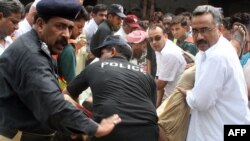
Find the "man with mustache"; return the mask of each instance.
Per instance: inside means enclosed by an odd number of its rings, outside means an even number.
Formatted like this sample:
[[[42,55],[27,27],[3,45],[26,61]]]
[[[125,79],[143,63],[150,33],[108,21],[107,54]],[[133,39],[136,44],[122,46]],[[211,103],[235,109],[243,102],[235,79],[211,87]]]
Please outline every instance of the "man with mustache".
[[[60,77],[61,80],[67,82],[64,84],[68,84],[76,75],[76,55],[79,48],[82,47],[81,42],[76,40],[76,39],[82,32],[82,28],[84,27],[85,21],[89,20],[88,19],[88,15],[87,12],[83,6],[81,12],[79,13],[75,20],[73,20],[74,24],[71,35],[69,41],[69,43],[63,50],[59,55],[57,59],[58,63],[58,73]],[[83,42],[82,44],[84,44]],[[61,87],[62,89],[62,86]]]
[[[188,105],[191,109],[191,117],[187,137],[187,141],[223,141],[224,138],[223,133],[224,125],[233,124],[250,124],[250,113],[247,104],[248,104],[246,86],[242,69],[235,49],[228,40],[223,37],[221,32],[222,24],[222,18],[220,12],[217,8],[207,5],[203,5],[196,8],[193,13],[192,24],[193,38],[199,49],[195,63],[196,67],[195,82],[193,89],[186,91],[180,88],[178,89],[186,95],[186,100]]]
[[[81,5],[79,2],[71,0],[42,0],[36,6],[38,14],[35,20],[34,28],[30,31],[22,35],[12,43],[8,49],[4,52],[0,58],[0,89],[1,93],[0,98],[0,141],[50,141],[54,139],[55,132],[63,134],[67,136],[78,134],[86,134],[97,137],[104,136],[110,133],[113,129],[121,120],[116,114],[103,120],[101,120],[99,124],[88,118],[86,116],[83,112],[77,109],[70,103],[66,101],[60,90],[54,65],[52,62],[52,55],[62,52],[67,43],[74,25],[73,21],[81,11]]]

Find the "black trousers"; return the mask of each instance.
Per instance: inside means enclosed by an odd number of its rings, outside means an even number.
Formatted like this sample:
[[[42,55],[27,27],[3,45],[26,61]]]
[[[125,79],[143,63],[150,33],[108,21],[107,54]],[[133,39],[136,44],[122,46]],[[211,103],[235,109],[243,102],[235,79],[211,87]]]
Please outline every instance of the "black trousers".
[[[53,141],[55,136],[53,135],[44,135],[34,134],[22,132],[21,136],[20,141]],[[13,130],[9,129],[0,127],[0,135],[1,135],[7,138],[12,139],[16,136],[18,132],[19,132],[21,131]]]
[[[159,134],[159,130],[158,125],[136,126],[118,126],[120,125],[116,126],[114,130],[108,135],[104,137],[99,138],[93,137],[92,137],[91,141],[158,141]]]

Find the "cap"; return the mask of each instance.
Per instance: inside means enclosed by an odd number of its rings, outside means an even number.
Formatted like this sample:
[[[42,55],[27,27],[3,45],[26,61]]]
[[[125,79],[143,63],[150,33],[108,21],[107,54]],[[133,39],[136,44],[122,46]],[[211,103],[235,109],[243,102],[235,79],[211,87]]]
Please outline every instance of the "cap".
[[[123,7],[122,5],[118,4],[113,4],[111,5],[110,5],[108,9],[108,13],[112,14],[116,14],[118,16],[122,18],[125,18],[127,16],[122,12],[124,12]]]
[[[126,47],[131,48],[131,47],[121,36],[117,35],[111,35],[107,36],[100,46],[99,46],[96,48],[90,51],[97,57],[100,57],[101,55],[101,48],[109,46],[115,46]]]
[[[140,43],[145,40],[148,36],[147,32],[146,32],[142,30],[136,30],[132,32],[127,35],[127,39],[129,43]]]
[[[124,23],[128,24],[130,27],[140,28],[140,25],[136,22],[138,22],[138,19],[136,15],[127,15],[125,19],[124,17]]]
[[[41,1],[42,0],[35,0],[32,4],[32,6],[36,8],[37,3]]]
[[[36,7],[37,11],[38,14],[51,16],[60,17],[67,19],[75,19],[75,17],[79,14],[82,7],[79,1],[77,0],[41,0],[41,1],[37,3]]]

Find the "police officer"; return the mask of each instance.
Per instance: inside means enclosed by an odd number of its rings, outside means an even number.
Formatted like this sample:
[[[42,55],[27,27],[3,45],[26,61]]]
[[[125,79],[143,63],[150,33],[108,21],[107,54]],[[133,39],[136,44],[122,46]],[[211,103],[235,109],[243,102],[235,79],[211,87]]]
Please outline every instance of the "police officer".
[[[82,91],[89,87],[91,88],[93,95],[93,117],[96,122],[98,122],[102,119],[116,113],[122,118],[122,122],[107,136],[99,138],[92,138],[92,140],[97,141],[156,141],[158,138],[158,131],[156,109],[155,105],[156,103],[156,85],[153,78],[142,70],[139,66],[133,64],[128,61],[132,55],[131,47],[119,36],[114,36],[112,35],[107,37],[101,45],[92,51],[95,56],[100,58],[100,61],[94,63],[86,67],[84,71],[71,81],[64,93],[70,94],[75,100]]]
[[[71,0],[42,0],[37,5],[37,11],[38,13],[34,29],[21,36],[10,45],[0,57],[0,141],[49,141],[53,138],[56,131],[65,135],[80,134],[86,134],[98,136],[103,136],[111,132],[115,125],[121,121],[118,115],[112,116],[104,120],[99,124],[88,118],[81,111],[76,109],[72,104],[64,100],[63,94],[61,92],[57,80],[56,75],[52,61],[52,55],[61,52],[67,43],[73,24],[72,20],[81,12],[81,5],[75,1]]]

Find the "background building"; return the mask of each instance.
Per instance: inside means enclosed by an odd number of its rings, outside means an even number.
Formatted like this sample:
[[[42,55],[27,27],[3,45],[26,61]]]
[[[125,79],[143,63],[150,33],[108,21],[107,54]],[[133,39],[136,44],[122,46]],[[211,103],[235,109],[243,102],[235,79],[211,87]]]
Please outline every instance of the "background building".
[[[192,12],[196,6],[205,4],[209,4],[217,7],[221,7],[223,10],[225,16],[229,16],[237,12],[250,12],[250,7],[249,9],[250,1],[250,0],[85,0],[83,4],[86,6],[87,5],[94,5],[98,3],[103,3],[108,5],[112,3],[118,3],[124,6],[126,12],[130,11],[134,9],[140,9],[141,14],[145,17],[149,17],[152,12],[156,9],[160,9],[164,12],[169,12],[174,13],[174,11],[178,8],[184,8],[188,11]],[[34,0],[19,0],[24,4],[26,4]]]

